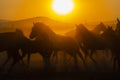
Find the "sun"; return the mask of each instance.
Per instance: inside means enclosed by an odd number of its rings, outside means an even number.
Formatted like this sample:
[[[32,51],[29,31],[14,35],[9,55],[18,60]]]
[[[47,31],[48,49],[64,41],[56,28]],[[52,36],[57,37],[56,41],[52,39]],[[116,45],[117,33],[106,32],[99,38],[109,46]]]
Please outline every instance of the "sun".
[[[53,11],[57,13],[57,14],[64,15],[71,13],[74,8],[74,2],[71,0],[54,0],[52,4],[52,7]]]

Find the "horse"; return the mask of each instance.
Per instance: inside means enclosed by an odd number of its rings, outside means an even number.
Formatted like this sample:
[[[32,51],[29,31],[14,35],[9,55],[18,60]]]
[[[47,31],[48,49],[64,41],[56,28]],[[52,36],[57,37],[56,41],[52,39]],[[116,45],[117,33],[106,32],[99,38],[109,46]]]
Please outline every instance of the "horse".
[[[118,39],[119,40],[120,40],[120,21],[118,17],[117,20],[115,21],[117,21],[115,30],[114,31]],[[116,56],[117,58],[115,58],[114,62],[116,65],[117,62],[119,67],[120,68],[119,64],[120,66],[119,61],[119,57],[118,57],[119,55],[119,49],[118,50],[118,52],[117,50],[118,55]],[[117,46],[120,42],[118,40],[118,42]],[[120,47],[118,45],[117,49],[118,48]],[[116,63],[115,63],[115,62],[116,62]]]
[[[27,38],[26,39],[25,43],[22,47],[21,45],[21,49],[20,47],[22,53],[22,57],[25,57],[27,54],[27,64],[29,68],[30,66],[30,58],[32,54],[39,53],[43,58],[44,64],[45,62],[44,69],[48,69],[50,66],[50,57],[52,53],[52,51],[49,45],[50,44],[46,42],[44,45],[42,40],[31,40]]]
[[[73,57],[74,58],[74,62],[76,66],[77,64],[77,55],[76,57],[77,53],[83,61],[84,65],[85,63],[84,58],[83,57],[79,50],[79,47],[74,39],[71,38],[66,36],[62,36],[57,34],[51,30],[49,26],[44,24],[45,23],[38,22],[36,23],[34,23],[32,29],[32,31],[30,35],[30,38],[33,39],[40,41],[42,39],[43,40],[43,44],[47,43],[46,42],[50,44],[49,48],[50,47],[51,47],[54,53],[54,57],[55,55],[57,60],[57,55],[58,51],[62,51],[67,53]]]
[[[88,55],[92,61],[96,64],[98,63],[94,60],[93,55],[97,50],[108,50],[108,47],[107,47],[105,42],[104,41],[100,36],[95,36],[97,35],[87,29],[83,24],[78,24],[80,25],[76,25],[76,39],[79,45],[85,54],[85,58],[87,58]]]
[[[120,48],[119,45],[120,47],[120,39],[116,33],[112,28],[112,27],[109,26],[108,29],[106,29],[102,35],[104,39],[104,41],[105,41],[110,45],[108,45],[112,53],[113,61],[113,67],[115,70],[117,63],[118,65],[119,71],[120,69],[120,56],[119,52]]]
[[[15,32],[0,33],[0,46],[1,44],[0,48],[0,52],[5,51],[7,51],[7,60],[4,62],[3,67],[7,64],[10,59],[13,58],[13,62],[10,68],[10,72],[11,71],[14,65],[21,60],[23,60],[23,59],[27,54],[27,64],[29,68],[30,62],[30,58],[31,54],[36,53],[40,53],[38,54],[42,55],[44,62],[48,64],[44,66],[47,67],[48,67],[49,61],[48,63],[51,53],[52,55],[52,53],[49,46],[47,45],[50,44],[46,42],[46,45],[42,43],[43,41],[44,40],[39,41],[41,40],[37,41],[38,40],[32,40],[28,38],[24,35],[22,30],[18,29],[17,28]],[[21,56],[20,54],[21,52]]]
[[[17,28],[15,32],[12,32],[0,33],[0,52],[6,51],[7,57],[6,61],[2,64],[3,69],[5,66],[11,58],[13,59],[12,63],[9,69],[7,70],[10,71],[11,71],[16,63],[18,63],[21,59],[22,61],[22,58],[19,53],[19,48],[20,50],[21,45],[25,44],[23,43],[24,39],[22,36],[24,34],[18,29]],[[24,63],[23,60],[22,62]]]

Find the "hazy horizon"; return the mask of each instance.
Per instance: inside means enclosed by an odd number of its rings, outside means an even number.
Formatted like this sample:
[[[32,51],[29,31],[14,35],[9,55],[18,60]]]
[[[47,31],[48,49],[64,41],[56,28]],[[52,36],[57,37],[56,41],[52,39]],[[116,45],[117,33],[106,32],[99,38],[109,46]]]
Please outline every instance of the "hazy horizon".
[[[119,6],[120,0],[90,0],[92,1],[86,0],[73,0],[75,4],[75,6],[74,10],[70,14],[62,16],[57,14],[52,10],[51,5],[53,1],[54,0],[29,0],[0,0],[0,11],[1,9],[0,15],[0,19],[15,20],[20,20],[30,18],[42,16],[51,18],[52,19],[67,22],[73,23],[84,22],[92,22],[107,21],[114,20],[118,17],[120,17],[120,13],[119,9],[120,5]]]

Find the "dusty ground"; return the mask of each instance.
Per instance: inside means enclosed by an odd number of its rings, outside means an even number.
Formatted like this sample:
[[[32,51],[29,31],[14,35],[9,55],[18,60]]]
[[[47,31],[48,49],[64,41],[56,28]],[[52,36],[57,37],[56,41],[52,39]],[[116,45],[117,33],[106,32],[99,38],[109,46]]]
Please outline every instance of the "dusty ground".
[[[79,64],[79,68],[74,67],[74,65],[73,58],[71,56],[67,55],[64,55],[64,53],[59,53],[58,57],[58,61],[56,65],[55,62],[55,61],[52,56],[51,58],[51,62],[52,68],[48,69],[50,70],[45,70],[44,67],[44,63],[41,56],[38,54],[33,54],[31,57],[31,62],[29,70],[26,66],[19,63],[14,67],[12,72],[8,73],[7,74],[7,69],[8,69],[12,60],[10,61],[9,62],[4,69],[5,70],[1,69],[0,72],[0,80],[47,80],[45,79],[50,80],[104,80],[102,79],[108,80],[113,79],[120,78],[120,73],[116,71],[114,71],[112,66],[113,64],[113,62],[111,60],[111,54],[109,53],[104,53],[100,51],[98,52],[93,56],[97,62],[97,65],[96,65],[88,58],[86,59],[87,65],[87,67],[84,66],[80,58],[78,57]],[[0,54],[0,66],[5,61],[6,57],[6,56],[5,52],[4,52]],[[24,58],[24,62],[26,62],[26,58]],[[66,57],[65,60],[64,58],[63,60],[64,56]]]

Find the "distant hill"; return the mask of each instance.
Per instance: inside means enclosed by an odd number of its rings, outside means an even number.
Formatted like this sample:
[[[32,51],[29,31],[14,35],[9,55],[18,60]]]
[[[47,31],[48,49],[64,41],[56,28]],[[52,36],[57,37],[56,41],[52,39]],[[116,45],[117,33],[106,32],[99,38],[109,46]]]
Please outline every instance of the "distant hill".
[[[11,22],[8,20],[0,19],[0,24],[8,22]]]
[[[10,31],[14,31],[16,27],[17,28],[22,29],[24,31],[25,35],[27,35],[28,36],[30,32],[33,25],[33,23],[38,22],[42,22],[51,27],[51,29],[55,32],[59,34],[64,34],[65,32],[70,30],[74,28],[75,25],[70,23],[66,23],[54,20],[47,17],[34,17],[36,18],[22,19],[24,20],[12,21],[5,21],[7,22],[4,21],[0,22],[0,32]]]

